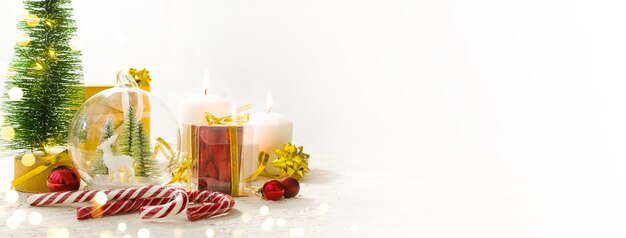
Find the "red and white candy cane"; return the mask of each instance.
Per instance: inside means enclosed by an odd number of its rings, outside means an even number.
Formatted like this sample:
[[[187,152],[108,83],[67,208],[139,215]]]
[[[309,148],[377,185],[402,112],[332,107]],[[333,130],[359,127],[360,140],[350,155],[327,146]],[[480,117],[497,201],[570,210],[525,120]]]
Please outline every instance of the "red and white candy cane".
[[[98,192],[104,192],[107,196],[107,201],[125,200],[141,198],[170,197],[175,190],[175,188],[170,186],[150,185],[152,186],[146,186],[134,188],[128,188],[109,190],[103,190],[79,191],[57,192],[27,196],[27,202],[32,206],[43,206],[55,204],[67,204],[84,202],[92,200]]]
[[[81,220],[104,217],[113,215],[139,211],[140,208],[145,206],[158,205],[164,204],[170,201],[172,198],[160,198],[155,198],[136,199],[130,200],[122,200],[110,202],[101,205],[85,206],[77,208],[77,219]]]
[[[149,206],[145,206],[140,208],[140,216],[142,220],[156,219],[176,215],[181,212],[186,210],[188,205],[189,199],[188,195],[186,191],[182,189],[176,189],[171,195],[172,199],[167,203],[161,205]]]
[[[232,209],[235,203],[231,196],[227,194],[222,193],[213,191],[194,191],[189,194],[189,202],[200,203],[211,203],[209,204],[191,207],[187,208],[187,218],[189,221],[193,221],[227,213]]]

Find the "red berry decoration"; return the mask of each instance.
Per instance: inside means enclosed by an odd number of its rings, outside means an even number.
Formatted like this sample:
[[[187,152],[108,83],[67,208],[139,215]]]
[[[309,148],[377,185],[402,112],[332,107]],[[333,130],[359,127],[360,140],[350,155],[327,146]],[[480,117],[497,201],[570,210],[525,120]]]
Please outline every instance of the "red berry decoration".
[[[53,170],[50,174],[47,179],[47,185],[50,192],[54,192],[71,191],[77,190],[80,186],[80,179],[74,169],[68,166],[59,166]]]
[[[283,184],[285,188],[284,197],[287,198],[291,198],[296,196],[299,192],[300,187],[299,185],[299,181],[296,179],[292,177],[286,177],[282,179],[281,180],[282,185]]]
[[[282,183],[277,180],[272,179],[265,182],[261,190],[263,197],[269,200],[276,201],[281,200],[285,192],[285,187]]]

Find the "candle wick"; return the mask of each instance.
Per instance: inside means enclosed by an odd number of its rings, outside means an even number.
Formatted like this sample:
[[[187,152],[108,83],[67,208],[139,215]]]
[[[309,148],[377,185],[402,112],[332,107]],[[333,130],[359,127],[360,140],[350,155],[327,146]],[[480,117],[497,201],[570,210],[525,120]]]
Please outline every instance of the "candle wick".
[[[208,89],[204,89],[204,95],[208,95],[207,94]]]

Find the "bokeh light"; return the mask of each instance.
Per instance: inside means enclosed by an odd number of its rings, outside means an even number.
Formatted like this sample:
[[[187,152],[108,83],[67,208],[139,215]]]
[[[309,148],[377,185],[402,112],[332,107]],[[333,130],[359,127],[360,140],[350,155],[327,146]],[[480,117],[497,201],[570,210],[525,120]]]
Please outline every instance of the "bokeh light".
[[[263,215],[267,215],[269,212],[269,207],[265,205],[264,205],[260,207],[259,210],[260,214]]]
[[[205,235],[209,238],[210,238],[214,237],[215,233],[213,229],[209,228],[207,228],[206,232],[205,230]]]
[[[117,227],[117,230],[121,232],[124,232],[126,230],[127,226],[126,224],[122,222],[123,223],[119,223]]]
[[[13,128],[12,127],[4,126],[6,127],[2,127],[2,128],[0,131],[0,137],[5,140],[9,141],[13,139],[15,136],[15,132]]]
[[[19,194],[14,190],[10,190],[5,193],[5,200],[10,204],[17,202],[19,198]]]
[[[106,203],[108,199],[106,194],[104,192],[100,191],[99,193],[98,191],[94,197],[96,203],[100,205],[104,204]]]
[[[39,212],[35,211],[29,213],[28,218],[29,223],[33,225],[37,225],[41,224],[42,220],[42,216]]]
[[[28,154],[24,154],[21,159],[21,162],[24,166],[29,167],[35,164],[36,160],[36,159],[34,155],[30,153],[26,153]]]
[[[146,228],[141,228],[137,233],[138,238],[146,238],[150,237],[150,233],[148,229]]]
[[[23,95],[23,91],[21,88],[17,87],[11,87],[13,88],[9,89],[8,95],[10,100],[13,101],[18,101],[22,99]]]

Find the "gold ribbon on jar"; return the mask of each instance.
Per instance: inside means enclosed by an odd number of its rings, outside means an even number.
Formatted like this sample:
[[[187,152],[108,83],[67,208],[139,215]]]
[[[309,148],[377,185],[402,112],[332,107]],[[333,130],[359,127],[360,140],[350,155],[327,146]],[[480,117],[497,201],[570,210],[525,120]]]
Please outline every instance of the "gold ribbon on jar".
[[[56,155],[48,156],[44,157],[45,162],[34,169],[20,176],[12,181],[12,186],[14,187],[19,185],[29,180],[46,170],[50,167],[63,162],[67,162],[71,161],[68,150],[66,149],[60,153]]]

